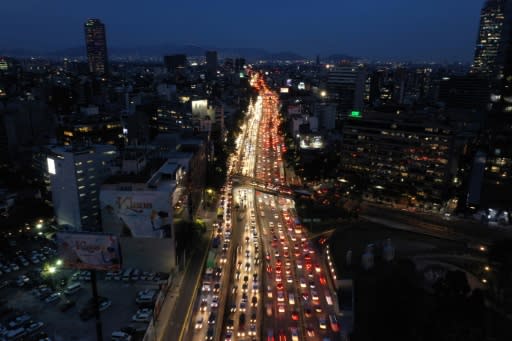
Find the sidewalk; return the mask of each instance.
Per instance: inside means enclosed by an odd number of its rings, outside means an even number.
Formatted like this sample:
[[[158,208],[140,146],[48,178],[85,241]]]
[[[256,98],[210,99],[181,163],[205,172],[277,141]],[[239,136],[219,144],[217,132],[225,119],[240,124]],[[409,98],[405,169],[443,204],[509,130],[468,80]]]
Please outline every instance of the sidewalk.
[[[157,319],[154,324],[154,333],[153,337],[149,337],[148,340],[164,340],[165,335],[166,331],[169,327],[169,324],[172,324],[173,319],[169,317],[174,316],[174,312],[176,304],[177,299],[179,296],[183,282],[184,274],[188,267],[185,267],[185,269],[176,273],[175,277],[166,295],[159,315]]]
[[[153,330],[147,334],[146,341],[165,341],[178,336],[182,326],[179,319],[175,318],[180,312],[176,310],[178,306],[182,307],[185,305],[185,310],[190,304],[189,300],[193,297],[189,281],[195,279],[199,274],[195,273],[200,266],[194,266],[190,267],[190,263],[199,263],[203,260],[202,253],[196,250],[189,255],[184,269],[176,271],[172,282],[166,294],[157,320],[154,321]],[[209,225],[207,229],[209,232],[212,224],[215,220],[216,211],[213,207],[207,208],[202,208],[202,201],[196,211],[195,218],[200,218]],[[183,282],[186,277],[187,279],[186,283]],[[188,321],[183,321],[183,323],[188,323]],[[197,258],[201,260],[196,262]]]

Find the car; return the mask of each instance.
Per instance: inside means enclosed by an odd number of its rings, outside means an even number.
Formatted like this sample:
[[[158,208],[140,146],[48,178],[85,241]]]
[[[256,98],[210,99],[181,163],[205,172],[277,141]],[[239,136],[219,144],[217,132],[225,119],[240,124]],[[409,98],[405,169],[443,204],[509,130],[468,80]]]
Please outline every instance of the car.
[[[25,313],[21,315],[20,315],[13,320],[9,323],[9,327],[14,328],[18,326],[20,326],[27,322],[31,320],[31,316],[29,314]]]
[[[253,296],[251,300],[251,304],[253,307],[257,306],[257,302],[258,302],[257,296]]]
[[[58,306],[58,307],[61,312],[65,312],[71,308],[76,305],[76,302],[72,300],[67,300],[63,302]]]
[[[266,304],[266,312],[267,316],[272,316],[273,311],[272,306],[271,304]]]
[[[324,329],[324,331],[327,327],[327,325],[325,317],[320,317],[318,318],[319,322],[319,327],[320,329]]]
[[[320,284],[325,285],[326,285],[326,280],[325,276],[321,275],[320,274],[319,279]]]
[[[213,312],[211,312],[208,319],[208,324],[210,325],[215,324],[216,318],[216,314]]]
[[[139,322],[149,322],[151,319],[153,310],[148,308],[142,308],[144,309],[139,309],[132,317],[132,321]]]
[[[290,329],[292,341],[298,341],[299,339],[298,333],[298,329],[295,327],[291,327]]]
[[[214,334],[214,327],[212,326],[210,326],[207,331],[206,335],[205,336],[205,340],[209,340],[207,341],[213,340]]]
[[[217,308],[219,303],[219,298],[218,296],[214,296],[212,297],[211,306],[213,308]]]
[[[317,313],[321,313],[322,311],[322,307],[320,305],[316,305],[315,304],[314,309]]]
[[[103,311],[110,307],[112,303],[111,300],[105,300],[101,302],[100,301],[99,307],[99,311]]]
[[[129,334],[125,332],[121,331],[113,331],[111,335],[111,340],[114,341],[130,341],[132,340],[132,336]]]
[[[311,292],[312,300],[315,301],[319,301],[319,297],[317,292],[313,290]]]
[[[268,329],[267,332],[267,341],[275,341],[274,334],[274,333],[272,329]]]
[[[245,312],[246,310],[246,303],[244,302],[240,302],[239,307],[241,312]]]
[[[315,284],[314,280],[309,280],[309,284],[310,288],[313,288],[311,289],[315,288]]]
[[[288,340],[286,338],[286,332],[285,334],[284,330],[280,330],[278,336],[278,341],[284,341]]]
[[[280,313],[284,313],[285,311],[285,305],[282,303],[278,303],[278,312]]]
[[[42,322],[34,322],[36,323],[32,323],[25,328],[27,334],[31,334],[42,328],[44,325],[44,323]]]
[[[340,331],[340,327],[338,322],[336,316],[332,314],[330,314],[329,317],[329,321],[332,331],[336,333]]]
[[[197,329],[201,329],[203,326],[204,319],[201,315],[196,321],[195,326],[196,331]]]
[[[231,330],[235,329],[234,328],[234,320],[230,318],[230,319],[227,320],[226,327],[228,331]]]
[[[299,320],[299,313],[297,311],[293,311],[291,314],[291,316],[292,320],[297,321]]]
[[[299,283],[300,281],[300,287],[305,288],[307,286],[306,281],[304,278],[300,278]]]
[[[315,336],[315,332],[313,328],[311,326],[307,326],[305,329],[306,331],[306,335],[309,337],[313,337]]]
[[[312,311],[309,307],[305,307],[304,310],[304,316],[308,318],[312,316]]]
[[[249,327],[249,330],[248,335],[251,336],[256,336],[256,325],[253,323],[251,323]]]
[[[3,336],[8,340],[13,340],[20,339],[24,336],[28,334],[27,333],[25,329],[26,328],[20,327],[16,328],[13,328],[5,332],[5,333]]]
[[[54,302],[60,299],[61,295],[61,293],[59,292],[54,292],[56,293],[52,293],[52,294],[45,298],[45,303],[49,303]]]
[[[208,303],[206,299],[202,299],[201,303],[200,304],[200,311],[202,312],[206,312],[208,304]]]

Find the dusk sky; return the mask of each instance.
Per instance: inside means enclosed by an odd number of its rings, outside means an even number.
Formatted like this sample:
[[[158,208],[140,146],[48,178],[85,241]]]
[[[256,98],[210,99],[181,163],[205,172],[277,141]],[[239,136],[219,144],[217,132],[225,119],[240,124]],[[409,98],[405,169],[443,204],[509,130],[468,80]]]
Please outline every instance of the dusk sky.
[[[112,47],[136,47],[166,43],[205,45],[219,47],[261,47],[273,52],[288,50],[307,56],[341,53],[371,58],[387,58],[404,60],[471,61],[473,54],[479,20],[479,13],[484,0],[324,0],[310,1],[299,0],[291,1],[261,0],[257,2],[227,0],[211,1],[180,1],[158,0],[146,1],[122,0],[96,0],[80,1],[58,0],[3,1],[0,17],[0,47],[47,50],[82,46],[84,42],[83,22],[90,17],[98,18],[106,24],[108,45]]]

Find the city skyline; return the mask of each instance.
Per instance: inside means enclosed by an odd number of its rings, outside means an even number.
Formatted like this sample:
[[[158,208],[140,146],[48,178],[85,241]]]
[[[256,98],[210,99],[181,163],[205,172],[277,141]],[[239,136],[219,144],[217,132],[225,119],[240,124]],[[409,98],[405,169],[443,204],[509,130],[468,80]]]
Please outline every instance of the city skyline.
[[[253,9],[248,9],[239,4],[204,4],[202,10],[194,9],[188,4],[166,4],[158,1],[142,9],[133,1],[125,2],[121,16],[119,8],[107,8],[94,1],[76,5],[58,1],[48,4],[31,1],[6,5],[4,9],[5,18],[0,25],[0,38],[4,43],[2,47],[6,49],[20,48],[45,52],[83,45],[82,23],[89,18],[100,18],[108,30],[108,45],[114,47],[141,47],[167,44],[198,45],[208,48],[237,48],[254,47],[263,48],[273,52],[290,51],[307,57],[340,53],[372,59],[385,59],[425,61],[432,60],[443,62],[458,61],[469,62],[473,59],[479,21],[479,13],[485,1],[479,0],[466,1],[462,8],[459,1],[453,0],[414,4],[401,0],[384,3],[370,0],[360,4],[338,4],[330,0],[318,5],[296,3],[292,6],[263,2]],[[25,25],[29,19],[32,25]]]

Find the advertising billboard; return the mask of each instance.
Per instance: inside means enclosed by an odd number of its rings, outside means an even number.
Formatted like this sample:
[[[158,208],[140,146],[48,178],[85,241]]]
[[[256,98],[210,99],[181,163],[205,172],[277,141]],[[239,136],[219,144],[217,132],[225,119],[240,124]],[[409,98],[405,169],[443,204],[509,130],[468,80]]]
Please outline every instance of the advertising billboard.
[[[301,135],[300,138],[300,144],[299,144],[301,149],[321,149],[325,147],[324,140],[322,136],[318,135]]]
[[[172,218],[170,213],[171,205],[170,193],[165,191],[132,191],[102,190],[100,193],[100,203],[102,215],[102,221],[106,222],[105,230],[112,233],[121,234],[121,230],[128,231],[132,237],[142,237],[161,238],[170,237]],[[118,229],[113,225],[121,225]]]
[[[56,232],[56,240],[59,257],[61,258],[64,267],[76,269],[101,270],[106,271],[115,271],[121,269],[121,254],[119,241],[117,237],[111,234],[97,233],[69,232]]]

